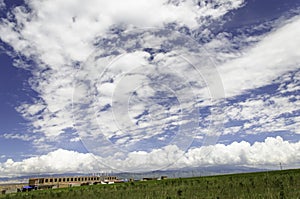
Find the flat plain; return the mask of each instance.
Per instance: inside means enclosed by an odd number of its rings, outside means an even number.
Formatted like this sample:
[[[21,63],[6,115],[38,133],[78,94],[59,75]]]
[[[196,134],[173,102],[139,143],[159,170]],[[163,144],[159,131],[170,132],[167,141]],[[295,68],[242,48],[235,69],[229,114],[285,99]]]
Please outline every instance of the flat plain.
[[[292,169],[294,170],[273,171],[252,173],[234,174],[200,177],[168,179],[164,180],[142,181],[131,182],[106,185],[93,185],[67,188],[43,190],[0,195],[0,198],[13,199],[31,199],[35,198],[48,199],[77,199],[81,198],[88,199],[111,198],[152,199],[171,199],[175,198],[198,199],[204,199],[208,198],[215,199],[227,198],[246,199],[252,199],[259,198],[263,199],[267,198],[278,199],[300,199],[300,169]]]

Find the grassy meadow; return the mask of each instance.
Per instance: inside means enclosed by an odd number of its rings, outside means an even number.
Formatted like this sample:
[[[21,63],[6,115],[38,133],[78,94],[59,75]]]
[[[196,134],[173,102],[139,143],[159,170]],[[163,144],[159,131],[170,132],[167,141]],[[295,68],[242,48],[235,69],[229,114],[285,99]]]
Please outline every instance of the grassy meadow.
[[[119,198],[142,199],[171,199],[175,198],[196,199],[206,198],[217,199],[225,198],[232,199],[252,199],[259,198],[263,199],[267,198],[274,199],[300,199],[300,169],[296,169],[292,170],[288,170],[252,173],[236,174],[214,176],[172,179],[168,179],[159,181],[144,181],[123,183],[107,185],[95,185],[67,188],[35,191],[11,194],[0,195],[0,198],[15,199],[84,199]]]

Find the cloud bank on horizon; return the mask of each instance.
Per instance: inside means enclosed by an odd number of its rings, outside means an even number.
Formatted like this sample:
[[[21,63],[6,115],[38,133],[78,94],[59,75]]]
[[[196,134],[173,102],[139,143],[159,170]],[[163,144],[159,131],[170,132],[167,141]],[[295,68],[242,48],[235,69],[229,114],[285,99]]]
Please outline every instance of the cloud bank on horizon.
[[[192,1],[173,0],[169,1],[157,0],[149,2],[144,0],[112,1],[93,0],[87,4],[77,1],[28,0],[24,5],[12,8],[0,22],[0,38],[3,46],[20,56],[15,57],[14,66],[31,72],[29,84],[36,94],[30,102],[25,102],[15,107],[19,114],[28,121],[28,131],[22,134],[0,133],[0,140],[17,139],[30,142],[39,153],[31,155],[37,156],[17,161],[8,159],[0,163],[0,171],[3,176],[38,173],[88,172],[102,170],[136,171],[216,165],[241,165],[259,167],[269,167],[282,163],[292,167],[299,167],[300,159],[299,144],[300,108],[300,69],[300,53],[298,49],[300,42],[300,15],[296,7],[291,13],[268,21],[235,28],[229,30],[221,29],[215,32],[215,26],[221,26],[230,20],[230,13],[247,6],[247,1],[240,0]],[[67,147],[73,142],[78,143],[83,142],[88,152],[84,153]],[[216,144],[218,138],[225,142],[227,136],[231,138],[226,144]],[[0,9],[7,7],[4,2],[0,2]],[[285,133],[291,135],[287,140],[283,140]],[[243,140],[250,135],[250,141]],[[55,166],[52,162],[61,162]]]

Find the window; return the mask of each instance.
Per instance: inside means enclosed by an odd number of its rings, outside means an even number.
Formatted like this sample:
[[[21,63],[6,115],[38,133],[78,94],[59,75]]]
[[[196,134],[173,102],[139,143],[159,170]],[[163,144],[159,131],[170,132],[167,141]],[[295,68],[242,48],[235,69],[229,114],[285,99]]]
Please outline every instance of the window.
[[[39,183],[42,183],[40,184],[44,183],[44,179],[39,179]]]
[[[74,181],[77,181],[77,178],[74,178]]]
[[[69,182],[69,178],[67,178],[67,182]]]
[[[59,182],[61,182],[61,180],[63,179],[59,178]]]
[[[73,179],[72,177],[70,181],[73,181]]]
[[[50,182],[53,182],[53,179],[50,179]]]
[[[48,183],[48,179],[45,179],[45,182]]]
[[[65,178],[63,178],[63,182],[65,182]]]
[[[55,177],[54,182],[57,182],[57,178],[56,179]]]

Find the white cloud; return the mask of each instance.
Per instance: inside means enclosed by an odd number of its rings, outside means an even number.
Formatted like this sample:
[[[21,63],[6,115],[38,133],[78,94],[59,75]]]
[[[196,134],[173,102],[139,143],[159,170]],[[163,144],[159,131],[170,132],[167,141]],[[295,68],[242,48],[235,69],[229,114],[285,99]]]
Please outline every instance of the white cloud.
[[[72,138],[71,137],[70,142],[79,142],[81,139],[78,137],[74,138]]]
[[[6,5],[4,1],[5,0],[0,0],[0,9],[2,9],[6,7]]]
[[[187,152],[186,156],[186,160],[182,161],[192,166],[205,165],[235,165],[233,164],[240,165],[262,167],[268,168],[269,167],[278,165],[280,162],[289,166],[291,166],[299,164],[300,158],[299,148],[300,146],[300,142],[294,143],[290,143],[284,140],[279,136],[275,138],[270,137],[266,138],[264,142],[256,142],[252,145],[244,141],[238,143],[234,142],[229,145],[218,144],[214,146],[210,146],[196,149],[191,149]],[[210,150],[210,152],[205,155],[206,150]]]
[[[48,154],[29,158],[19,162],[16,162],[11,159],[7,159],[6,162],[0,164],[1,177],[10,176],[17,176],[29,174],[50,173],[80,172],[84,172],[95,171],[96,169],[101,170],[99,162],[96,162],[91,154],[85,154],[72,151],[63,150],[59,149]]]
[[[248,90],[257,88],[269,84],[278,77],[288,72],[294,71],[299,68],[300,60],[300,52],[297,50],[300,43],[300,38],[296,36],[300,34],[300,20],[299,15],[287,21],[283,26],[282,26],[269,33],[259,42],[249,48],[239,57],[231,60],[218,67],[218,69],[222,78],[227,98],[230,97],[241,94]]]
[[[46,64],[50,65],[52,69],[59,69],[60,65],[70,64],[70,61],[84,61],[93,50],[92,44],[98,36],[102,37],[111,26],[130,25],[141,28],[156,27],[160,27],[167,23],[177,22],[178,24],[190,26],[198,26],[198,19],[202,17],[209,17],[217,18],[222,16],[229,11],[240,7],[243,2],[242,0],[225,2],[220,0],[197,6],[195,1],[181,1],[177,6],[169,4],[162,0],[155,0],[150,3],[145,0],[130,0],[125,2],[117,0],[110,1],[98,0],[93,0],[87,4],[84,4],[80,1],[42,1],[32,0],[27,2],[32,11],[28,12],[21,7],[15,8],[13,12],[17,20],[16,24],[5,19],[0,26],[1,39],[11,45],[17,51],[27,56],[35,56]],[[219,5],[216,10],[213,5]],[[14,32],[14,28],[19,30]]]
[[[32,141],[33,139],[34,138],[27,134],[10,134],[6,133],[2,135],[0,135],[0,137],[2,137],[6,139],[17,139],[25,141]]]
[[[161,0],[155,0],[150,3],[144,0],[140,1],[136,1],[132,0],[124,2],[115,0],[113,1],[98,1],[94,0],[85,5],[80,1],[40,1],[32,0],[27,1],[30,11],[22,7],[16,7],[12,12],[16,20],[5,19],[1,22],[0,27],[1,40],[13,47],[15,51],[30,59],[33,59],[38,64],[34,67],[26,65],[26,68],[31,70],[33,76],[30,82],[34,90],[37,91],[41,99],[30,105],[22,105],[17,109],[26,119],[30,120],[35,132],[43,132],[47,137],[57,136],[63,133],[65,128],[73,128],[72,101],[73,87],[75,71],[73,67],[73,63],[82,63],[95,50],[94,43],[105,37],[110,37],[109,29],[113,27],[119,27],[126,28],[132,26],[139,28],[158,27],[162,27],[166,24],[175,22],[181,26],[197,27],[203,23],[203,19],[209,17],[216,19],[221,17],[232,9],[236,9],[242,5],[244,1],[217,1],[205,3],[203,2],[199,5],[192,1],[183,1],[173,2],[169,4]],[[98,74],[95,68],[84,72],[90,80],[94,80],[93,76]],[[90,128],[97,129],[97,124],[87,122]],[[104,96],[100,101],[106,103]],[[90,110],[87,114],[94,114]],[[105,89],[103,83],[101,89]],[[159,37],[154,37],[158,41]],[[155,42],[152,38],[151,42]],[[144,125],[148,125],[144,121]]]
[[[195,117],[193,110],[211,105],[212,90],[221,86],[215,83],[216,74],[204,70],[197,71],[183,59],[189,59],[189,56],[177,58],[176,52],[186,51],[190,55],[199,54],[205,58],[204,52],[191,42],[181,41],[173,34],[157,35],[147,27],[163,27],[168,23],[175,23],[179,26],[187,26],[191,28],[198,28],[206,22],[206,18],[219,19],[230,10],[239,8],[245,1],[200,1],[200,6],[193,1],[173,1],[169,4],[162,0],[146,1],[116,1],[93,0],[87,4],[77,1],[29,0],[28,2],[31,12],[19,6],[12,11],[17,21],[5,19],[0,23],[0,39],[13,47],[15,51],[36,62],[35,66],[26,66],[33,74],[30,84],[41,99],[33,104],[24,104],[17,108],[24,118],[28,119],[36,132],[42,132],[45,136],[34,141],[35,147],[52,148],[47,143],[50,138],[58,137],[70,129],[74,129],[74,124],[81,137],[86,137],[88,143],[97,155],[102,154],[106,157],[121,150],[110,150],[102,152],[115,142],[118,148],[124,147],[127,154],[122,156],[123,160],[117,161],[113,155],[111,161],[125,170],[133,163],[140,168],[148,169],[160,167],[174,161],[178,156],[172,156],[172,151],[180,154],[180,150],[173,146],[157,149],[155,144],[144,151],[132,152],[132,145],[154,137],[163,141],[166,131],[173,130],[179,126],[192,126],[174,136],[184,136],[191,132],[199,121]],[[206,46],[212,56],[222,64],[218,67],[228,97],[235,97],[248,91],[271,83],[279,76],[299,68],[299,47],[300,22],[299,17],[294,17],[265,35],[251,38],[243,36],[238,39],[247,41],[241,52],[232,50],[235,44],[223,32]],[[281,114],[295,110],[296,103],[289,102],[288,98],[274,96],[269,99],[275,101],[275,105],[266,105],[262,99],[250,99],[224,109],[229,118],[250,120],[243,127],[255,133],[267,130],[275,130],[287,126],[284,120],[276,117]],[[233,154],[225,153],[225,159],[214,154],[214,159],[208,159],[206,163],[226,163],[226,158],[235,163],[245,163],[241,160],[242,146],[254,147],[244,143],[234,143],[231,150],[236,150]],[[151,53],[141,52],[142,47],[160,47],[161,44],[167,44],[166,48],[171,52],[158,52],[150,62]],[[165,92],[164,97],[176,97],[172,105],[162,105],[164,101],[155,102],[155,91]],[[201,163],[195,153],[200,149],[191,149],[185,160],[191,167]],[[169,160],[148,166],[136,162],[142,156],[145,163],[158,157],[159,153]],[[43,156],[48,162],[60,153],[73,156],[82,155],[75,152],[68,152],[63,150]],[[279,92],[297,91],[299,83],[295,82]],[[26,162],[10,162],[6,164],[24,165],[33,162],[40,163],[40,159],[36,158]],[[226,133],[237,133],[241,127],[232,127],[225,130]],[[196,65],[211,65],[207,60],[199,59]],[[48,171],[59,172],[69,169],[61,166]],[[298,129],[299,120],[294,119],[295,125],[286,127]],[[231,147],[218,145],[219,153]],[[113,28],[123,29],[119,35],[113,33]],[[203,122],[209,123],[212,117],[203,117]],[[46,173],[48,167],[44,165],[40,171]],[[117,54],[127,54],[115,61]],[[254,130],[252,126],[256,122],[261,125]],[[91,137],[99,143],[89,143]],[[78,138],[71,138],[71,142],[78,141]],[[286,142],[277,141],[284,147]],[[141,31],[130,31],[135,27]],[[74,94],[74,83],[78,83]],[[263,143],[268,149],[271,144]],[[207,29],[205,34],[212,36]],[[82,66],[79,71],[73,68]],[[77,168],[75,162],[71,169]],[[206,87],[211,84],[212,89]],[[114,105],[114,112],[110,109]],[[201,129],[203,133],[208,129]],[[254,158],[248,154],[249,159]],[[132,91],[137,91],[134,96]],[[255,116],[260,118],[254,120]]]
[[[171,145],[159,149],[155,149],[149,152],[143,151],[135,151],[130,153],[124,158],[120,159],[123,155],[117,152],[113,157],[109,157],[104,159],[90,154],[86,154],[60,149],[41,156],[33,157],[16,162],[11,159],[6,160],[6,162],[0,164],[1,177],[43,173],[56,173],[79,172],[87,173],[91,172],[108,171],[128,171],[133,172],[157,169],[166,169],[190,167],[200,167],[222,165],[239,165],[263,168],[276,168],[280,162],[290,168],[297,166],[300,161],[300,142],[292,143],[285,141],[280,137],[273,138],[269,137],[263,142],[256,142],[252,145],[246,141],[238,142],[234,142],[229,145],[220,144],[190,149],[185,153],[175,146]]]
[[[186,37],[174,32],[161,33],[154,29],[150,29],[146,32],[141,31],[125,33],[121,38],[112,38],[111,42],[118,40],[118,44],[113,50],[123,52],[130,51],[124,55],[119,56],[113,54],[107,58],[103,58],[102,45],[100,45],[100,50],[91,55],[76,76],[80,92],[75,91],[74,99],[75,103],[73,107],[77,130],[85,143],[88,149],[95,153],[100,150],[90,147],[92,141],[90,137],[96,142],[103,142],[98,139],[108,139],[112,143],[125,150],[134,150],[133,146],[144,140],[150,139],[168,132],[171,136],[170,142],[179,142],[179,136],[187,135],[181,139],[186,141],[185,147],[189,146],[188,140],[192,140],[193,131],[198,131],[198,116],[197,107],[202,106],[196,103],[201,100],[212,105],[210,89],[205,87],[205,80],[217,82],[220,78],[215,74],[206,72],[204,67],[197,70],[197,66],[202,64],[208,68],[213,64],[208,61],[210,57],[203,55],[194,62],[187,62],[188,56],[179,50],[190,52],[188,48],[193,47],[192,55],[203,49]],[[143,49],[147,48],[153,39],[156,45],[150,47],[158,52],[147,52]],[[168,45],[166,52],[159,52],[161,45]],[[152,146],[148,145],[148,150],[158,147],[153,141]],[[199,78],[205,71],[210,77]],[[83,111],[82,107],[87,107]],[[134,51],[130,50],[134,47]]]
[[[238,133],[257,134],[265,132],[272,133],[278,131],[285,131],[297,133],[299,128],[300,122],[297,120],[300,103],[299,98],[293,91],[289,93],[288,88],[296,87],[299,83],[297,83],[297,78],[299,75],[300,71],[293,73],[292,76],[290,72],[282,76],[275,81],[274,88],[269,88],[264,92],[257,90],[258,93],[255,97],[255,92],[250,95],[246,95],[243,101],[238,100],[223,108],[223,111],[226,115],[225,124],[230,124],[232,120],[238,122],[237,126],[226,128],[225,127],[224,134],[234,134]],[[279,84],[278,89],[275,89],[277,84]]]

